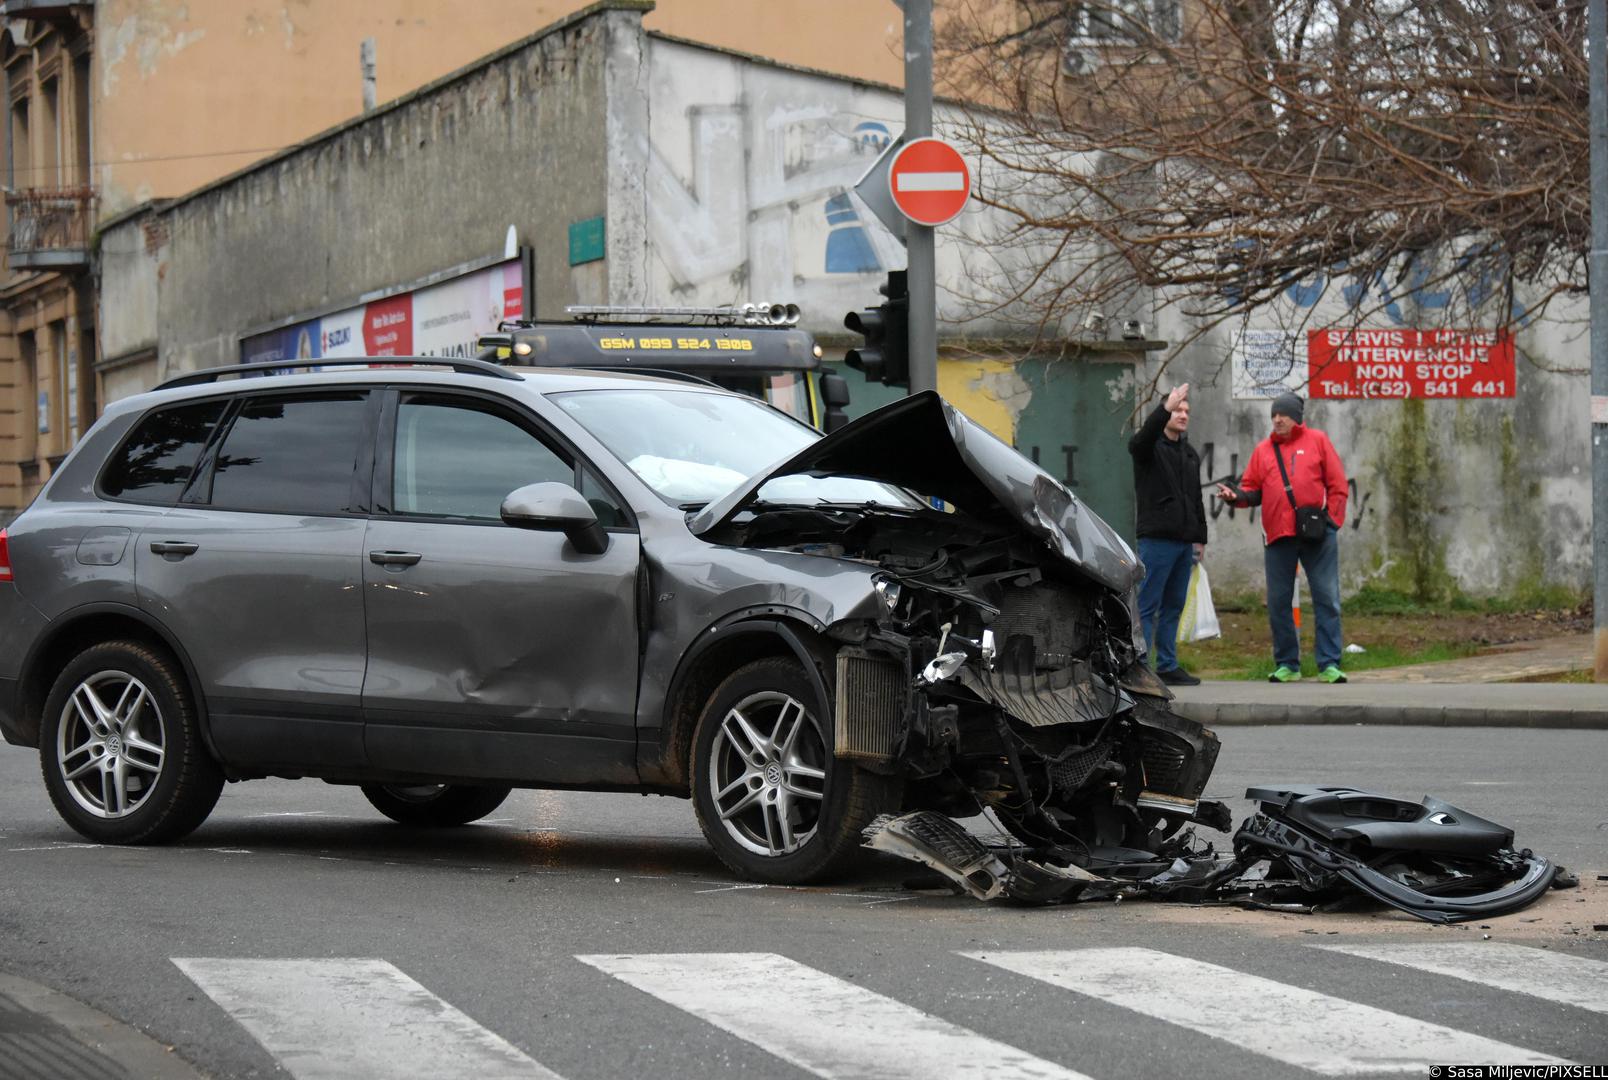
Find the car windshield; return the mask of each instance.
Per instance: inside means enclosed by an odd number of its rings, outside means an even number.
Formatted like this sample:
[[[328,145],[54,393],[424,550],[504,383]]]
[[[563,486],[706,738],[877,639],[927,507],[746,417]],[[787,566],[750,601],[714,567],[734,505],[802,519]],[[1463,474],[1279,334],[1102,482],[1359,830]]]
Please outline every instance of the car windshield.
[[[790,457],[821,436],[814,430],[755,400],[718,392],[635,389],[575,391],[552,395],[552,399],[603,444],[661,497],[680,506],[701,505],[722,497],[750,477]],[[756,495],[761,502],[776,504],[876,504],[914,510],[923,504],[901,489],[877,482],[849,478],[797,475],[776,478],[764,485]]]

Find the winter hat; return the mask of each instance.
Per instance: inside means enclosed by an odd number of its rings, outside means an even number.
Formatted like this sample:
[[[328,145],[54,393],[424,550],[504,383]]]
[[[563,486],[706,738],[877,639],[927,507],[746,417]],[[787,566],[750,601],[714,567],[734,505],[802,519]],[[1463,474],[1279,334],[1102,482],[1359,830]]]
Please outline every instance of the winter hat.
[[[1293,393],[1285,392],[1273,399],[1271,407],[1271,415],[1275,416],[1282,415],[1290,417],[1297,424],[1302,423],[1303,413],[1304,408],[1302,399]]]

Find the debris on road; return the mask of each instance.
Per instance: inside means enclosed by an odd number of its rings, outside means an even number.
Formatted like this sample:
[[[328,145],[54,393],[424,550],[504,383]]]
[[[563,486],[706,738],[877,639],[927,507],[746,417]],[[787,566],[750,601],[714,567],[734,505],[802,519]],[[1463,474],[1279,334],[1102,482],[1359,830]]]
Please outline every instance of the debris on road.
[[[1250,788],[1246,795],[1259,805],[1234,834],[1232,853],[1219,853],[1188,830],[1151,850],[1083,843],[1039,846],[986,843],[950,818],[930,810],[877,818],[864,832],[865,846],[930,866],[977,900],[1041,904],[1142,898],[1303,913],[1332,910],[1358,899],[1373,899],[1435,924],[1498,916],[1527,907],[1549,889],[1577,886],[1577,877],[1527,849],[1513,849],[1513,831],[1429,796],[1416,803],[1353,788],[1291,785]],[[1227,819],[1228,808],[1211,803],[1210,815]]]

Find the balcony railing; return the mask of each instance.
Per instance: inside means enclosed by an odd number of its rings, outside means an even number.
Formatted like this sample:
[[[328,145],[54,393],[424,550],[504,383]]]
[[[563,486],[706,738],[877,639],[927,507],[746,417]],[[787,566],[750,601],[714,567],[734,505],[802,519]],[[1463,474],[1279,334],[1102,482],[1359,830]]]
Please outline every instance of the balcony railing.
[[[33,188],[6,192],[6,200],[11,226],[7,244],[8,263],[13,270],[34,269],[69,269],[89,266],[93,206],[96,196],[92,187],[74,188]]]

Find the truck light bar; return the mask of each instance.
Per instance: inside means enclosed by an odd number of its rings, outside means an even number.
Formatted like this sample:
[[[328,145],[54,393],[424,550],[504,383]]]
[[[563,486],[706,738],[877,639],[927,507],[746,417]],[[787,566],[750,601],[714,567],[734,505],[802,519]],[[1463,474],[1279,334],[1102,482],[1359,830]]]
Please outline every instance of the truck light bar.
[[[799,306],[791,303],[749,303],[738,306],[691,307],[687,306],[575,305],[566,307],[566,313],[578,321],[591,322],[619,320],[641,322],[702,320],[711,324],[728,325],[792,326],[798,322],[801,314]]]

